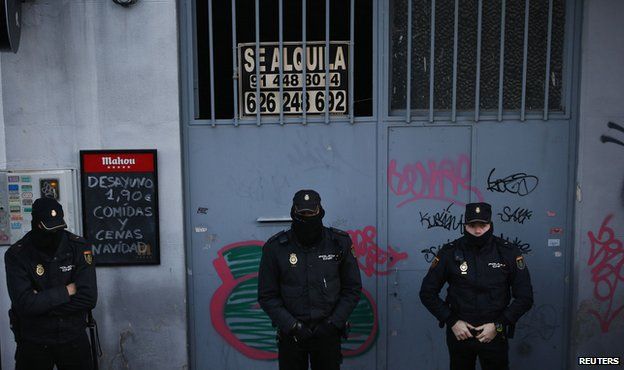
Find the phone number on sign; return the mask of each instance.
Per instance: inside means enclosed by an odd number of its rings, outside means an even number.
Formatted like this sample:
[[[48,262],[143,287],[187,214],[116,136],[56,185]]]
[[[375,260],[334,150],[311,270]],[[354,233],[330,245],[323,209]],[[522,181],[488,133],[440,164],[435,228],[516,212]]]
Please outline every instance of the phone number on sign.
[[[280,74],[264,74],[260,76],[260,89],[279,89]],[[308,73],[306,76],[306,87],[325,87],[326,75],[325,73]],[[297,88],[302,86],[303,74],[284,74],[282,77],[283,86],[287,88]],[[330,73],[330,87],[340,87],[341,83],[341,77],[339,73]],[[251,88],[256,88],[257,75],[249,75],[250,80],[249,84]]]
[[[275,91],[260,93],[259,99],[256,99],[256,92],[249,92],[245,93],[244,102],[245,114],[256,114],[259,102],[261,114],[280,114],[280,107],[284,113],[292,113],[290,114],[302,113],[305,105],[306,113],[324,113],[326,101],[325,96],[325,91],[322,90],[314,91],[306,91],[305,99],[302,99],[303,95],[302,91],[284,91],[283,94],[282,104],[279,104],[279,92]],[[345,90],[331,91],[327,100],[329,113],[346,113],[347,109],[347,103],[346,99],[347,95]]]

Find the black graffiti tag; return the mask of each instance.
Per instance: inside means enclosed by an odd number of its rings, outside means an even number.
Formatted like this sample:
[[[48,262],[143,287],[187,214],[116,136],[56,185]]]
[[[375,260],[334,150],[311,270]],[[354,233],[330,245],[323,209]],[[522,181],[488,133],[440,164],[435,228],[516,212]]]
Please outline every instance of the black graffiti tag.
[[[514,245],[518,247],[522,253],[523,254],[527,254],[532,251],[530,244],[522,241],[517,237],[514,237],[513,241],[510,237],[503,236],[505,235],[501,233],[500,238],[505,240]]]
[[[522,337],[522,340],[531,339],[540,339],[548,342],[554,335],[557,328],[559,327],[557,310],[551,305],[541,305],[530,310],[524,318],[518,322],[517,330],[519,331]]]
[[[433,246],[429,247],[421,250],[426,262],[428,263],[432,262],[435,257],[440,250],[444,245],[445,244],[439,244],[441,245]],[[447,239],[447,243],[450,242],[450,239]]]
[[[450,231],[453,230],[462,230],[463,222],[463,214],[459,216],[453,215],[450,210],[454,203],[450,203],[448,207],[444,208],[443,210],[432,215],[428,213],[419,212],[421,225],[428,229],[437,228],[442,228]]]
[[[490,172],[487,181],[488,186],[486,190],[502,193],[507,192],[521,196],[525,196],[531,193],[537,188],[539,181],[538,177],[524,173],[519,173],[513,174],[501,179],[491,179],[495,169],[494,167]]]
[[[441,248],[441,245],[437,246],[434,246],[421,250],[422,255],[423,254],[426,261],[428,263],[432,262],[440,248]]]
[[[508,206],[505,206],[502,212],[498,214],[502,222],[514,222],[522,224],[527,220],[531,218],[533,213],[529,210],[524,208],[517,207],[516,209],[512,211],[512,208]]]
[[[602,143],[613,143],[619,145],[624,146],[624,142],[622,141],[606,135],[601,135],[600,139]],[[607,127],[621,132],[624,132],[624,128],[620,125],[613,122],[608,122]]]
[[[600,140],[603,143],[613,143],[622,146],[624,146],[624,141],[615,138],[611,136],[603,135],[601,135]],[[624,133],[624,127],[616,123],[612,122],[608,122],[607,127],[614,130],[619,131]],[[620,194],[622,204],[624,207],[624,185],[622,188],[621,195]]]

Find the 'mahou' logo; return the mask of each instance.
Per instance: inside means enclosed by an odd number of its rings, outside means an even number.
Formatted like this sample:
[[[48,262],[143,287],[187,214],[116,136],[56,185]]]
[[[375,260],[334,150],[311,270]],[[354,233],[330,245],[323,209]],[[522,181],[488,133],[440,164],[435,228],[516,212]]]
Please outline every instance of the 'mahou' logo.
[[[134,158],[122,158],[118,156],[118,157],[115,158],[111,157],[102,157],[102,164],[106,166],[115,165],[135,165],[136,163]]]

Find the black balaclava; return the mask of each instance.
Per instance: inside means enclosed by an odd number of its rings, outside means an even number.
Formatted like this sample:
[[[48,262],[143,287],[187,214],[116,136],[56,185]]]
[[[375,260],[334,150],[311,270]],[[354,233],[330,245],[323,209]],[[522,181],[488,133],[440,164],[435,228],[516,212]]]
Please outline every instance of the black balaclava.
[[[317,243],[322,239],[323,231],[323,225],[322,220],[325,214],[324,210],[320,204],[320,197],[318,193],[312,190],[300,190],[294,196],[290,214],[292,219],[292,229],[299,243],[305,246],[309,246]],[[317,213],[313,215],[306,215],[306,213],[313,213]]]
[[[62,233],[58,230],[49,231],[39,227],[39,221],[34,220],[30,222],[32,227],[31,238],[34,246],[38,249],[44,252],[49,255],[54,255],[60,243],[61,239]]]
[[[63,218],[64,214],[62,207],[54,198],[38,198],[33,204],[32,209],[31,233],[30,234],[31,240],[34,246],[47,254],[52,255],[56,253],[62,237],[62,230],[67,227]]]
[[[477,236],[471,234],[467,231],[464,232],[467,242],[468,246],[475,246],[479,248],[483,246],[489,241],[493,234],[494,228],[493,224],[490,224],[490,228],[488,231],[477,237]]]

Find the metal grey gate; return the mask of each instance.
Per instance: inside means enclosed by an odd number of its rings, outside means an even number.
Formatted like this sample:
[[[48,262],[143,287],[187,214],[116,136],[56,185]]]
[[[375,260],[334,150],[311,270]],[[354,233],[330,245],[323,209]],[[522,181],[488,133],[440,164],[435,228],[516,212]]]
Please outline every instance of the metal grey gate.
[[[575,5],[559,0],[540,2],[421,0],[324,2],[269,0],[212,2],[181,1],[183,123],[189,314],[192,367],[198,369],[275,369],[276,349],[273,328],[256,301],[257,271],[263,240],[287,226],[291,197],[299,188],[314,188],[320,191],[327,212],[325,224],[347,230],[353,239],[365,289],[360,303],[351,318],[354,326],[351,338],[343,346],[345,369],[445,369],[448,362],[444,333],[418,300],[419,284],[439,246],[460,235],[464,203],[483,199],[494,205],[495,233],[519,245],[526,254],[535,287],[535,306],[520,322],[510,349],[513,368],[565,368],[567,279],[571,256],[572,146],[574,135],[572,114]],[[328,84],[301,83],[298,92],[285,84],[287,45],[299,43],[302,61],[310,57],[307,43],[329,46],[334,40],[347,43],[346,115],[332,110],[337,100]],[[272,92],[262,80],[262,58],[249,59],[249,87],[239,82],[238,45],[252,42],[247,54],[279,61]],[[322,70],[309,70],[306,62],[297,74],[304,82],[308,74],[329,81],[334,73],[327,52]],[[282,103],[295,96],[322,97],[298,104],[299,114],[289,114]],[[277,45],[275,54],[266,54],[270,45]]]
[[[420,363],[423,369],[444,369],[448,367],[444,332],[420,303],[418,296],[421,281],[437,251],[443,243],[461,236],[464,203],[488,200],[494,207],[494,233],[518,244],[526,254],[534,285],[535,307],[518,323],[515,338],[510,341],[512,368],[521,369],[532,363],[535,368],[562,369],[564,364],[566,303],[567,248],[571,243],[568,233],[563,231],[567,226],[569,187],[567,167],[560,167],[568,162],[568,124],[562,123],[546,127],[541,123],[511,124],[484,124],[474,127],[465,125],[406,127],[388,127],[388,245],[409,245],[411,257],[402,262],[388,281],[388,369],[402,368],[409,363]],[[484,143],[500,142],[505,142],[504,147]]]

